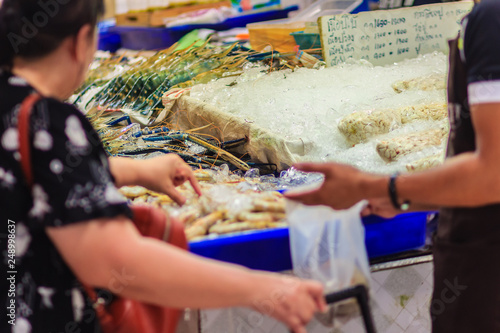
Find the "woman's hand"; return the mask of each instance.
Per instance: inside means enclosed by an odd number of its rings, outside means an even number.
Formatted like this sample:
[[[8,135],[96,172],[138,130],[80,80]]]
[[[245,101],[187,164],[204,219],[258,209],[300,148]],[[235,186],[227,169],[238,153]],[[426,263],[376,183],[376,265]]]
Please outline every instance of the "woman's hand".
[[[186,200],[175,188],[181,185],[188,180],[197,194],[202,195],[201,189],[190,166],[185,163],[177,154],[169,154],[158,157],[145,160],[139,160],[123,157],[113,157],[109,159],[110,170],[115,179],[115,184],[117,187],[128,186],[143,186],[153,191],[163,193],[169,195],[178,205],[183,205]]]
[[[270,274],[268,279],[264,276],[254,288],[254,293],[255,297],[251,305],[253,309],[278,320],[282,322],[286,325],[295,333],[306,333],[305,327],[312,318],[316,312],[325,312],[327,308],[323,293],[323,287],[319,282],[308,280],[303,280],[296,278],[285,276]]]
[[[186,202],[186,198],[177,191],[176,187],[181,185],[188,181],[199,196],[202,195],[201,189],[190,166],[183,161],[177,154],[168,154],[166,155],[142,161],[142,163],[139,178],[140,185],[141,185],[153,191],[167,194],[173,200],[178,204],[182,205]]]
[[[364,173],[353,167],[346,165],[334,163],[323,163],[319,164],[309,163],[305,163],[294,166],[299,170],[307,172],[316,172],[325,174],[325,181],[319,189],[303,193],[294,193],[291,191],[284,194],[288,199],[295,200],[307,205],[326,205],[336,209],[345,209],[349,208],[361,200],[371,197],[371,193],[364,190],[365,186],[368,182],[377,182],[384,181],[382,176],[377,176]]]

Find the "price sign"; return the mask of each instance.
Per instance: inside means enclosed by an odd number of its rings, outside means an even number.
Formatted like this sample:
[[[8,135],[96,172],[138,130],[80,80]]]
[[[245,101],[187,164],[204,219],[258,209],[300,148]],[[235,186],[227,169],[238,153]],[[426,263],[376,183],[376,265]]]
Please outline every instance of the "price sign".
[[[323,49],[323,56],[328,66],[334,66],[351,58],[359,60],[364,59],[375,65],[381,65],[390,64],[408,58],[413,58],[419,55],[437,51],[448,53],[448,47],[447,40],[457,36],[462,18],[472,9],[473,2],[457,2],[455,3],[437,4],[392,10],[385,10],[369,12],[363,12],[355,15],[347,14],[320,17],[318,21]]]

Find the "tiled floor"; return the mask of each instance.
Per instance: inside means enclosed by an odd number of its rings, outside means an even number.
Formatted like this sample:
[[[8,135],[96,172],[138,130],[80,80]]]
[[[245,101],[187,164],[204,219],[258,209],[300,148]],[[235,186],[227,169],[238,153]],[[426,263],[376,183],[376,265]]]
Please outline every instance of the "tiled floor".
[[[371,308],[378,333],[425,333],[430,332],[430,317],[428,311],[432,289],[432,262],[417,265],[372,273],[371,291],[373,296]],[[288,331],[285,327],[272,319],[264,317],[257,313],[246,309],[235,308],[226,310],[201,311],[201,333],[208,333],[287,333]],[[308,327],[308,333],[361,333],[365,332],[361,318],[356,318],[345,323],[337,323],[336,328],[327,328],[315,320]]]
[[[372,312],[377,330],[378,332],[395,333],[423,333],[430,332],[430,317],[428,312],[432,290],[432,263],[426,263],[413,266],[378,272],[372,274],[372,292],[374,295],[372,307]],[[346,333],[365,332],[361,321],[358,317],[340,328],[338,332]]]

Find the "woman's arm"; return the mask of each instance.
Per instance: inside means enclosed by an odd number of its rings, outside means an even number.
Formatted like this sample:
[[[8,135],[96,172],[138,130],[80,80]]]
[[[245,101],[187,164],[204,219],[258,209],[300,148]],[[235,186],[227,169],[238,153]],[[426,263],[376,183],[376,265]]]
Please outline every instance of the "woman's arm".
[[[430,170],[398,177],[396,184],[397,192],[401,201],[409,200],[412,204],[428,206],[453,206],[472,207],[496,203],[500,203],[500,173],[498,169],[500,165],[500,102],[491,104],[479,104],[471,107],[472,119],[476,134],[476,151],[471,153],[465,153],[449,159],[441,166]],[[319,190],[300,194],[289,193],[286,197],[309,204],[326,204],[338,209],[347,208],[363,199],[388,198],[388,185],[389,177],[365,173],[349,166],[332,163],[327,164],[300,164],[298,168],[305,171],[321,172],[325,174],[325,182]]]
[[[133,186],[141,184],[141,172],[142,166],[141,160],[136,160],[131,158],[123,157],[109,157],[109,164],[111,173],[115,179],[115,185],[119,188],[123,186]]]
[[[298,332],[302,332],[303,325],[310,320],[314,312],[325,308],[321,285],[315,282],[305,281],[273,274],[252,271],[238,266],[220,263],[199,257],[154,239],[142,237],[130,221],[124,217],[113,219],[105,219],[76,224],[60,228],[48,228],[47,233],[65,260],[80,280],[86,284],[107,289],[119,295],[159,305],[175,307],[210,308],[236,306],[251,307],[279,319]]]
[[[144,160],[135,160],[130,158],[120,157],[114,157],[109,159],[110,169],[115,181],[117,187],[133,185],[137,185],[145,187],[151,190],[169,195],[174,201],[180,205],[184,204],[186,200],[175,188],[187,181],[189,181],[197,194],[202,195],[201,190],[192,170],[177,154],[168,154],[160,157]]]

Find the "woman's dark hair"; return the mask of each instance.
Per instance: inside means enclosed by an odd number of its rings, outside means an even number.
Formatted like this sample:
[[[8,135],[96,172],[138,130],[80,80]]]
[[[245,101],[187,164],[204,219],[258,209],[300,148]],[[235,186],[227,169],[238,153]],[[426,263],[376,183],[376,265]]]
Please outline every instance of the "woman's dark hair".
[[[0,8],[0,67],[10,67],[15,57],[34,59],[47,55],[59,47],[63,40],[70,36],[76,36],[82,27],[87,24],[95,26],[98,20],[104,13],[104,5],[103,0],[4,0]]]

